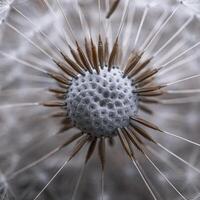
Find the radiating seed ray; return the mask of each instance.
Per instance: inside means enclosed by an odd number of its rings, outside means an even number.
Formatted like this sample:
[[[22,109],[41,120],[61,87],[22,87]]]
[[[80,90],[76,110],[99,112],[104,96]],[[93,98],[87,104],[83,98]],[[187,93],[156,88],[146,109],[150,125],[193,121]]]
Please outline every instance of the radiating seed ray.
[[[54,73],[48,72],[48,75],[59,83],[62,84],[66,85],[65,86],[65,87],[69,85],[70,85],[70,80],[65,77],[64,77],[61,75],[57,73],[53,72]]]
[[[106,156],[105,147],[105,138],[102,137],[102,139],[101,137],[99,143],[98,148],[98,152],[101,163],[102,170],[106,169],[105,168],[105,154]]]
[[[155,79],[153,75],[152,77],[150,77],[146,79],[143,81],[142,81],[139,83],[137,85],[138,88],[141,88],[146,86],[146,87],[152,84]]]
[[[144,146],[145,145],[141,138],[140,139],[140,135],[135,131],[135,128],[134,130],[132,126],[131,126],[127,128],[131,129],[130,130],[130,132],[132,135],[141,146]]]
[[[161,16],[160,16],[152,30],[151,30],[149,34],[146,38],[141,48],[142,52],[144,50],[147,45],[150,41],[151,39],[162,24],[164,20],[167,16],[167,12],[164,10]]]
[[[131,77],[136,76],[138,74],[144,69],[146,68],[144,67],[147,67],[151,61],[152,59],[153,58],[150,58],[146,59],[146,60],[142,62],[137,64],[137,66],[129,73],[131,74],[127,76]]]
[[[189,143],[194,145],[200,147],[200,143],[198,143],[188,139],[181,136],[176,135],[172,133],[165,131],[160,131],[163,132],[165,134],[176,138]]]
[[[187,19],[185,23],[183,23],[181,27],[174,33],[170,39],[168,39],[166,43],[160,48],[159,49],[159,50],[154,53],[153,57],[155,57],[169,45],[182,31],[191,23],[194,18],[193,14],[192,16],[191,16]]]
[[[41,105],[47,107],[62,107],[66,105],[67,104],[63,101],[53,100],[52,101],[48,101],[42,102],[38,105]]]
[[[123,133],[119,128],[118,130],[118,136],[120,140],[120,144],[121,143],[123,148],[127,154],[130,159],[133,159],[131,158],[135,159],[134,152],[130,148],[129,144],[125,138],[124,139]]]
[[[79,15],[79,17],[81,24],[82,29],[85,34],[86,39],[87,38],[91,38],[90,30],[84,14],[83,13],[79,3],[79,0],[76,0],[76,8]]]
[[[98,60],[97,50],[95,45],[92,39],[91,40],[91,48],[92,56],[93,66],[95,69],[98,75],[100,72]]]
[[[35,43],[27,36],[14,26],[12,25],[8,22],[4,21],[4,24],[8,26],[9,28],[17,33],[22,37],[29,43],[37,49],[42,53],[52,60],[54,58],[48,53],[47,52],[47,51],[42,48]]]
[[[140,165],[139,164],[136,160],[132,159],[132,161],[134,165],[139,173],[139,174],[141,177],[143,181],[148,189],[154,200],[158,200],[153,191],[151,187],[150,186],[150,185],[144,175],[140,169]]]
[[[195,167],[191,164],[183,159],[179,156],[168,149],[159,143],[157,143],[157,145],[167,152],[180,161],[185,164],[196,172],[200,175],[200,170],[199,169]]]
[[[173,105],[184,104],[195,103],[199,103],[200,101],[200,96],[195,96],[195,95],[193,96],[183,97],[177,98],[165,99],[157,100],[158,105],[159,104],[166,105]],[[190,93],[185,93],[188,94]],[[179,94],[178,92],[177,94]]]
[[[134,49],[137,48],[137,43],[138,43],[142,28],[144,24],[144,22],[149,10],[149,6],[146,6],[143,12],[143,13],[139,26],[135,39],[134,44]]]
[[[48,117],[57,118],[67,117],[66,111],[58,111],[60,112],[56,112],[49,115]]]
[[[130,4],[130,0],[126,0],[124,8],[122,17],[120,23],[118,31],[116,36],[116,40],[118,40],[118,38],[119,38],[121,33],[124,26],[124,23],[126,18],[128,14],[128,8]]]
[[[159,71],[160,70],[156,68],[154,69],[153,69],[147,72],[142,74],[138,77],[135,79],[134,78],[134,82],[132,83],[136,84],[140,83],[156,75]],[[130,78],[132,78],[131,76]]]
[[[179,8],[180,6],[181,5],[177,5],[173,11],[165,20],[154,35],[152,39],[151,37],[151,39],[148,43],[144,49],[145,52],[151,45],[156,38],[163,29],[175,14]]]
[[[183,48],[185,44],[183,40],[181,40],[177,42],[170,50],[171,51],[166,52],[163,56],[161,55],[159,59],[157,59],[159,60],[154,62],[156,62],[155,65],[155,66],[159,66],[163,64],[167,60],[178,52]]]
[[[109,57],[108,64],[108,71],[111,71],[112,66],[115,64],[114,61],[115,63],[116,57],[118,54],[119,49],[118,38],[117,38],[114,43],[112,50]]]
[[[99,35],[98,44],[98,60],[101,68],[102,68],[104,64],[104,59],[105,61],[104,56],[104,48],[103,43],[101,37],[101,35]]]
[[[46,189],[56,177],[69,162],[81,149],[86,143],[88,139],[88,136],[83,137],[80,141],[79,139],[79,141],[75,146],[70,156],[69,157],[59,169],[50,180],[45,186],[37,195],[34,199],[35,200],[39,198],[39,197]]]
[[[145,153],[145,156],[153,166],[159,173],[168,183],[184,200],[188,200],[174,185],[166,176],[162,171],[161,173],[161,171],[149,157],[149,155],[148,157]]]
[[[86,68],[83,64],[77,52],[69,45],[69,47],[71,54],[73,57],[75,62],[72,61],[70,58],[65,58],[67,59],[74,63],[73,66],[72,64],[73,69],[77,71],[79,73],[83,75],[84,75],[84,71],[81,70],[86,70]],[[75,63],[76,62],[78,65],[75,64]],[[77,67],[80,66],[80,68]],[[69,65],[69,62],[68,63]]]
[[[167,66],[160,68],[163,69],[159,72],[158,76],[160,79],[160,76],[164,75],[168,72],[170,72],[170,71],[184,66],[185,64],[190,63],[199,57],[199,55],[200,54],[196,53],[188,57],[186,57],[186,58],[179,61],[169,66]]]
[[[35,27],[37,27],[37,25],[28,17],[15,7],[12,5],[11,6],[12,10],[13,9],[18,13],[32,25]],[[60,50],[57,46],[57,45],[52,42],[47,35],[47,34],[40,30],[39,31],[39,32],[48,42],[50,44],[59,52],[60,52]]]
[[[104,45],[104,53],[105,65],[108,65],[109,57],[110,52],[109,51],[109,47],[108,38],[106,37]]]
[[[148,108],[149,107],[141,103],[139,105],[139,109],[146,113],[150,115],[153,115],[154,113],[154,111],[152,109]]]
[[[169,86],[184,82],[195,78],[199,78],[200,76],[200,74],[196,74],[196,75],[191,76],[178,80],[175,81],[170,83],[164,84],[167,86]]]
[[[163,86],[159,86],[161,85],[157,86],[152,86],[148,87],[140,88],[137,89],[132,91],[134,93],[143,93],[156,91],[161,89],[165,87]]]
[[[85,163],[87,164],[94,152],[96,147],[97,139],[98,138],[96,138],[92,140],[88,149],[87,154],[85,158]]]
[[[56,134],[57,135],[59,135],[73,128],[74,128],[74,126],[69,118],[65,123],[59,130]]]
[[[87,57],[84,53],[80,46],[79,45],[77,41],[76,42],[77,50],[79,54],[81,60],[84,65],[90,73],[94,73],[92,71],[92,66],[91,66],[89,61],[88,61]]]
[[[57,176],[64,168],[69,162],[71,160],[67,159],[59,169],[50,180],[45,186],[37,195],[33,200],[35,200],[39,198],[40,196],[52,182]]]
[[[124,77],[136,67],[140,60],[143,54],[144,53],[138,53],[134,51],[132,52],[131,52],[130,56],[129,56],[127,64],[125,65],[124,72]]]
[[[45,74],[49,73],[47,71],[43,69],[36,65],[34,65],[26,61],[16,57],[4,52],[0,51],[0,54],[3,56],[13,60],[25,66],[35,70],[43,73]]]
[[[109,10],[106,15],[107,20],[109,18],[110,18],[117,8],[119,4],[120,0],[113,0],[113,2]]]
[[[162,130],[157,126],[150,122],[145,120],[138,117],[130,117],[131,119],[132,120],[139,123],[140,124],[141,124],[147,127],[155,130],[158,131],[162,132]]]
[[[124,134],[125,135],[129,138],[126,139],[129,139],[138,150],[143,153],[143,149],[140,147],[136,141],[136,139],[134,137],[134,133],[131,134],[129,129],[128,128],[124,128],[123,130],[122,128],[122,131]]]
[[[54,11],[52,7],[49,3],[48,0],[43,0],[44,3],[47,7],[50,12],[50,13],[54,19],[57,19],[57,15]],[[67,39],[66,33],[62,27],[62,31],[63,33],[60,32],[60,26],[59,28],[57,24],[56,23],[57,30],[59,34],[59,35],[63,40],[63,35],[64,33],[65,37],[64,41],[67,43],[66,37]]]
[[[11,96],[9,95],[14,95],[18,96],[20,94],[30,93],[41,92],[46,92],[47,89],[46,88],[42,88],[38,87],[39,88],[22,88],[6,89],[1,89],[0,87],[0,96],[4,96],[6,95]]]
[[[63,148],[68,145],[75,141],[77,139],[81,137],[82,135],[82,133],[77,133],[79,134],[76,134],[72,136],[65,142],[48,153],[43,156],[37,160],[20,169],[16,171],[10,175],[9,174],[7,181],[11,180],[22,173],[28,170],[29,169],[33,168],[35,166],[44,161],[55,154]]]
[[[192,94],[195,93],[193,94],[200,93],[200,89],[188,89],[184,90],[167,90],[166,93],[169,94]]]
[[[143,97],[139,97],[139,100],[144,103],[151,104],[156,104],[160,101],[157,99],[149,98]]]
[[[77,182],[73,191],[71,200],[75,200],[77,195],[80,184],[85,171],[86,165],[86,163],[84,163],[82,167],[79,175],[78,178]]]
[[[13,104],[15,103],[11,104],[0,105],[0,109],[7,109],[16,108],[31,107],[36,106],[40,106],[40,103],[38,102],[35,102],[31,103],[17,103]]]
[[[92,56],[91,43],[91,39],[93,38],[90,38],[90,44],[87,39],[86,37],[84,41],[85,41],[84,47],[85,45],[85,49],[86,55],[87,56],[89,63],[90,61],[90,65],[94,68],[92,60]]]
[[[59,68],[65,73],[72,78],[78,79],[76,78],[78,78],[76,74],[74,73],[76,72],[74,72],[67,67],[69,66],[65,66],[67,65],[63,62],[61,62],[54,60],[54,61]]]
[[[81,64],[79,67],[78,62],[77,63],[75,62],[71,59],[65,54],[62,52],[60,52],[66,62],[75,70],[80,73],[83,73],[81,69],[81,65],[82,66]],[[84,66],[83,70],[85,70],[86,67]]]
[[[130,124],[133,128],[133,130],[134,128],[136,132],[143,137],[148,140],[154,143],[155,144],[157,144],[157,142],[155,142],[153,138],[143,129],[139,126],[136,125],[132,123]]]
[[[58,7],[60,10],[63,16],[66,23],[68,29],[74,41],[73,42],[77,41],[76,40],[76,38],[74,34],[70,23],[66,15],[64,9],[63,11],[63,6],[61,4],[60,0],[56,0],[56,2],[58,6]]]
[[[164,92],[162,91],[153,91],[153,92],[139,93],[138,96],[141,97],[151,97],[160,96],[164,94]]]
[[[53,93],[64,94],[66,93],[66,90],[61,88],[49,88],[49,91]]]
[[[101,170],[101,200],[104,200],[104,186],[105,176],[104,178],[105,174],[104,170]]]
[[[128,12],[127,22],[128,21],[132,22],[131,23],[127,23],[126,26],[123,36],[122,43],[122,48],[124,53],[123,54],[123,59],[122,57],[121,61],[120,65],[123,66],[123,65],[126,61],[128,53],[128,49],[130,48],[126,48],[130,46],[130,40],[133,28],[133,24],[135,16],[136,5],[135,4],[135,0],[131,0],[133,1],[130,3],[134,4],[129,8],[130,12]]]
[[[169,65],[178,59],[183,56],[197,47],[200,46],[200,41],[198,42],[195,43],[195,44],[184,51],[169,61],[165,63],[162,65],[161,64],[161,68],[163,68],[167,66],[168,65]]]

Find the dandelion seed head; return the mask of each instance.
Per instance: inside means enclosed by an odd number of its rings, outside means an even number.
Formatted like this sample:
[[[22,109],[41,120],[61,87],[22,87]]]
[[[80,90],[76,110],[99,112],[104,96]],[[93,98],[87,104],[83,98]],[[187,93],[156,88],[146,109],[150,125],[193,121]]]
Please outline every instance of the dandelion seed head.
[[[114,135],[116,130],[120,128],[126,127],[129,123],[129,117],[134,116],[137,112],[138,108],[137,104],[138,100],[137,95],[131,91],[135,88],[131,84],[131,80],[127,78],[123,78],[123,74],[120,69],[116,68],[109,72],[106,67],[100,71],[100,74],[97,74],[94,70],[93,74],[88,73],[84,76],[79,76],[78,79],[74,79],[68,93],[67,98],[66,96],[67,109],[70,117],[73,121],[75,125],[83,131],[85,131],[88,133],[95,134],[95,136],[110,136]]]

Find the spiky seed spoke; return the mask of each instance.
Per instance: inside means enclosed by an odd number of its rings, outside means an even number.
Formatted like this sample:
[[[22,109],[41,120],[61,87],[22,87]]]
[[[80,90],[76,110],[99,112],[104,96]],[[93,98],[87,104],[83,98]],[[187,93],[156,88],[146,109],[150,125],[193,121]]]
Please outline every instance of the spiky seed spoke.
[[[66,122],[65,123],[67,124],[63,125],[63,128],[62,126],[56,134],[61,134],[73,128],[74,126],[71,121],[70,119]]]
[[[118,42],[118,36],[115,41],[111,52],[109,57],[108,66],[108,67],[109,72],[114,64],[115,64],[116,58],[118,54],[119,49]]]
[[[76,79],[78,78],[76,74],[71,70],[67,67],[69,66],[65,66],[67,65],[63,62],[59,62],[55,60],[54,61],[59,68],[65,73],[69,76]]]
[[[40,103],[38,102],[35,102],[31,103],[22,103],[10,104],[0,105],[0,109],[4,109],[17,108],[29,107],[36,106],[40,106]]]
[[[40,103],[42,105],[46,107],[61,107],[66,106],[66,103],[63,101],[48,101]]]
[[[101,163],[102,170],[104,170],[105,166],[105,138],[103,137],[101,137],[99,143],[98,150],[99,156]]]
[[[136,84],[141,83],[141,82],[146,80],[147,79],[148,79],[152,77],[158,73],[159,69],[154,69],[146,73],[141,74],[140,76],[135,79],[134,80],[134,84]]]
[[[135,124],[131,123],[130,125],[134,128],[132,129],[136,129],[135,130],[138,134],[142,136],[146,139],[154,143],[155,145],[156,143],[148,133],[143,129]]]
[[[148,108],[149,107],[141,103],[139,103],[139,109],[146,113],[150,115],[153,115],[154,113],[154,111],[152,109]]]
[[[91,65],[92,66],[93,66],[92,57],[92,52],[90,44],[92,44],[88,42],[87,38],[85,38],[85,51],[89,61]]]
[[[87,135],[83,135],[82,138],[81,137],[75,146],[70,156],[69,157],[69,161],[78,153],[89,140],[89,137],[91,137]]]
[[[79,45],[77,41],[76,42],[77,50],[79,54],[81,60],[84,65],[91,74],[92,72],[92,67],[89,62],[85,54]]]
[[[91,38],[91,43],[92,57],[94,69],[96,70],[97,74],[101,73],[100,72],[98,60],[97,51],[96,46],[95,46],[93,41]]]
[[[104,48],[103,43],[101,37],[101,35],[99,35],[98,44],[98,58],[100,65],[101,69],[103,67],[104,63]]]
[[[137,65],[141,59],[143,54],[144,53],[139,53],[134,51],[130,53],[132,54],[129,56],[127,65],[125,67],[124,72],[124,76],[127,76],[129,72],[130,73],[133,69],[134,70]]]
[[[142,96],[143,97],[147,97],[160,96],[164,94],[164,91],[152,91],[154,92],[150,92],[142,93],[140,94],[139,92],[138,96],[141,97]]]
[[[107,19],[111,17],[111,16],[115,11],[117,8],[119,4],[120,0],[113,0],[113,2],[109,10],[106,15],[106,17]]]
[[[132,77],[133,77],[140,73],[142,70],[148,66],[152,59],[153,58],[148,58],[150,59],[147,59],[139,64],[138,62],[138,65],[134,68],[135,69],[131,71],[130,75],[127,76]]]
[[[152,87],[147,87],[139,89],[137,89],[134,91],[132,92],[136,93],[140,93],[138,94],[151,92],[157,91],[165,87],[163,86],[150,86]]]
[[[83,64],[79,56],[75,50],[70,46],[69,47],[71,54],[76,62],[77,62],[78,65],[77,66],[74,62],[72,66],[74,70],[75,70],[79,73],[83,75],[85,74],[83,70],[86,70],[86,68]],[[68,60],[70,59],[68,58],[67,58]],[[70,64],[72,62],[71,60]],[[69,62],[68,63],[69,65]],[[79,66],[81,67],[78,67]]]
[[[140,124],[141,124],[151,129],[161,132],[163,132],[159,127],[150,122],[145,120],[138,117],[130,117],[131,119],[132,120],[139,123]]]
[[[133,134],[130,133],[131,130],[127,129],[129,128],[126,128],[122,129],[122,131],[126,136],[127,134],[127,136],[129,139],[138,150],[143,153],[143,151],[141,147],[140,147],[136,141],[136,140],[133,135]]]
[[[108,65],[109,57],[110,52],[109,51],[109,47],[108,38],[105,39],[104,48],[104,53],[105,65]]]
[[[68,116],[66,115],[68,114],[64,111],[58,111],[60,112],[56,112],[49,115],[49,117],[56,118],[60,118]]]
[[[55,80],[60,83],[65,85],[69,85],[70,84],[70,80],[65,77],[63,77],[63,76],[59,74],[54,72],[55,73],[48,72],[48,75]]]
[[[86,163],[89,161],[94,152],[96,146],[97,140],[97,138],[94,138],[91,142],[86,155],[85,162]]]
[[[141,97],[139,97],[139,101],[144,103],[151,104],[155,104],[159,103],[159,100],[151,98]]]
[[[134,156],[133,151],[132,152],[127,141],[123,136],[123,132],[119,129],[118,130],[118,136],[119,138],[123,148],[127,154],[130,159],[134,158],[135,160]]]
[[[49,91],[53,93],[60,94],[66,94],[66,89],[60,88],[49,88]]]
[[[85,73],[81,71],[83,70],[80,70],[81,66],[80,66],[71,59],[65,54],[62,52],[60,52],[66,62],[75,70],[80,73],[83,73],[83,76],[84,74]],[[82,69],[85,70],[85,69],[86,68]]]

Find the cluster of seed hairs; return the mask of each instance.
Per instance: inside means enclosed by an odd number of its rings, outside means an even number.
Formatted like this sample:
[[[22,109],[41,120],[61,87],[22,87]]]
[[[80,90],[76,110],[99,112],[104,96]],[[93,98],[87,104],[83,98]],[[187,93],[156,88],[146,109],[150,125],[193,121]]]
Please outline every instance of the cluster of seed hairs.
[[[155,141],[145,129],[146,128],[187,141],[198,146],[198,144],[168,132],[163,131],[156,125],[144,119],[139,116],[139,109],[151,115],[155,113],[149,107],[148,105],[162,103],[158,98],[167,92],[166,87],[171,84],[157,84],[155,78],[163,67],[152,67],[152,63],[153,57],[149,57],[145,56],[145,50],[151,43],[154,38],[153,34],[146,42],[142,51],[135,48],[130,52],[127,60],[121,65],[123,53],[120,41],[120,36],[124,21],[126,17],[128,9],[125,9],[119,29],[114,40],[113,44],[109,44],[108,38],[103,34],[99,33],[97,36],[97,42],[92,36],[86,37],[84,41],[78,41],[74,35],[72,29],[68,20],[63,12],[68,27],[73,38],[73,46],[66,41],[70,55],[59,49],[52,43],[62,59],[50,57],[57,67],[56,70],[41,71],[47,76],[52,78],[56,83],[55,88],[48,88],[57,100],[41,102],[38,104],[41,106],[58,109],[58,111],[52,114],[51,117],[61,119],[62,126],[58,132],[58,134],[64,133],[73,128],[77,128],[79,132],[71,137],[47,155],[30,165],[12,174],[12,178],[49,157],[75,141],[77,141],[72,152],[67,160],[55,175],[36,197],[36,200],[55,177],[71,159],[75,157],[86,144],[88,148],[85,158],[85,166],[93,154],[96,148],[98,149],[98,154],[101,164],[102,172],[104,172],[106,156],[106,140],[108,140],[108,144],[113,145],[115,136],[118,139],[126,153],[137,169],[153,198],[157,199],[153,191],[143,173],[135,155],[135,151],[139,151],[152,163],[146,152],[149,150],[146,144],[148,142],[161,146],[160,144]],[[110,19],[120,3],[120,0],[114,0],[105,18]],[[19,33],[15,27],[4,21],[5,25]],[[186,199],[177,189],[176,192],[184,199]],[[103,177],[102,179],[102,195],[103,193]],[[191,78],[187,78],[179,81],[180,82]],[[46,38],[46,34],[40,33]],[[49,56],[44,50],[43,53]],[[169,20],[169,17],[164,20]]]

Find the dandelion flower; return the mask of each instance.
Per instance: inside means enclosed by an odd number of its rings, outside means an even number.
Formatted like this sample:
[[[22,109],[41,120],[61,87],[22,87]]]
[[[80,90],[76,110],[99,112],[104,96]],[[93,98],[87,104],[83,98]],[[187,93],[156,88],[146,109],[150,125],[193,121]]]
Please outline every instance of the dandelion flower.
[[[175,121],[181,119],[181,112],[188,110],[185,105],[191,105],[199,102],[199,94],[198,79],[200,75],[197,69],[191,67],[181,70],[190,64],[197,62],[199,54],[195,51],[200,45],[200,41],[188,41],[184,34],[195,19],[194,15],[183,15],[184,8],[182,4],[171,5],[168,1],[158,7],[158,1],[100,1],[59,1],[38,0],[15,4],[2,4],[2,26],[10,35],[4,34],[5,41],[17,40],[15,44],[2,43],[0,53],[2,57],[3,75],[1,85],[1,103],[0,110],[2,114],[1,125],[8,121],[9,126],[4,127],[1,137],[5,138],[0,147],[4,155],[14,152],[8,162],[13,166],[19,163],[23,166],[4,173],[9,187],[20,176],[24,182],[18,184],[30,191],[29,196],[22,193],[20,198],[33,199],[46,198],[57,199],[68,197],[66,193],[55,198],[54,189],[51,185],[71,162],[80,154],[83,162],[80,174],[69,199],[76,199],[82,180],[91,159],[97,154],[101,168],[101,199],[106,199],[106,195],[109,191],[109,186],[105,186],[105,174],[109,160],[119,164],[122,171],[126,167],[122,162],[124,155],[128,158],[135,170],[135,177],[140,177],[140,182],[134,185],[139,190],[134,190],[134,197],[141,199],[184,199],[195,198],[198,192],[195,187],[188,185],[188,180],[183,183],[177,180],[182,175],[172,160],[188,168],[195,174],[199,176],[200,170],[180,155],[180,151],[192,147],[198,149],[200,145],[198,141],[199,137],[193,138],[188,134],[179,135]],[[37,150],[31,157],[40,157],[25,165],[22,154],[26,151],[31,151],[41,143],[41,152]],[[60,151],[64,151],[59,160],[53,159],[45,167],[46,171],[35,166],[57,155]],[[171,177],[169,172],[156,162],[155,158],[162,161],[169,168],[175,169],[177,177]],[[34,193],[33,187],[37,185],[35,178],[39,179],[43,186]],[[74,145],[68,156],[65,155],[66,148]],[[185,130],[185,125],[179,121],[179,131]],[[51,177],[48,172],[56,166],[57,170]],[[23,176],[28,170],[32,170],[32,176]],[[159,192],[160,182],[167,184]],[[186,123],[192,119],[187,112],[187,117]],[[183,185],[189,187],[189,191],[182,189]],[[106,159],[109,150],[111,154],[110,159]],[[9,8],[12,13],[8,18],[7,15]],[[147,168],[155,174],[146,173]],[[196,126],[198,122],[194,123],[198,117],[191,121]],[[20,133],[28,129],[31,133]],[[121,148],[125,154],[120,155]],[[12,194],[12,186],[8,189]],[[127,198],[128,194],[124,194],[123,198]],[[114,153],[115,145],[118,151]],[[176,22],[178,18],[180,23]]]

